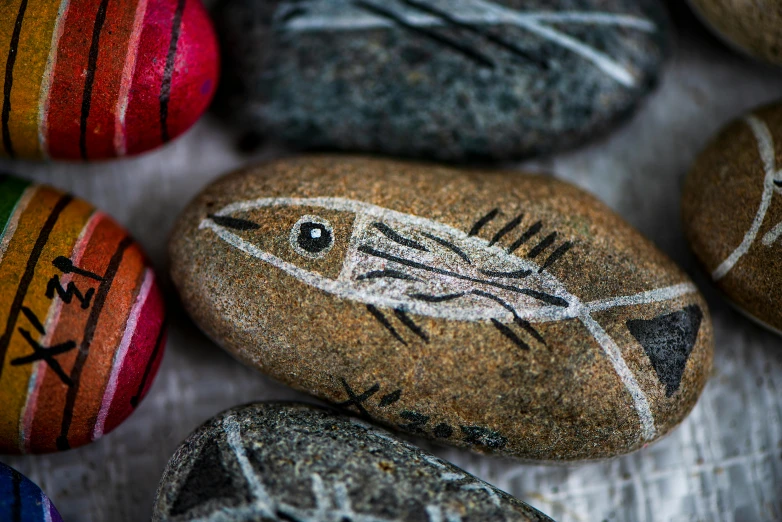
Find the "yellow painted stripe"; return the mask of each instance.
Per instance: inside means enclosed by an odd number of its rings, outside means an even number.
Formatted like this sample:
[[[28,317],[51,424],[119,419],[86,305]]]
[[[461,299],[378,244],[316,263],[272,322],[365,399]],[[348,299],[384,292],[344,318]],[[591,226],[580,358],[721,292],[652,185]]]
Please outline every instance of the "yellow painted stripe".
[[[58,256],[69,257],[85,224],[94,210],[84,201],[74,200],[63,211],[52,230],[48,241],[42,251],[23,303],[44,324],[52,306],[59,297],[55,294],[54,300],[46,297],[46,287],[49,280],[57,271],[51,263]],[[0,441],[17,441],[18,436],[20,413],[25,404],[33,365],[29,364],[17,366],[10,365],[13,359],[31,354],[33,350],[19,332],[19,327],[26,330],[39,342],[42,337],[24,315],[20,314],[15,324],[6,355],[0,385]],[[14,296],[36,239],[51,210],[62,196],[60,192],[45,187],[39,189],[34,200],[23,213],[0,268],[0,296]],[[0,326],[5,327],[13,298],[0,300]],[[0,453],[20,451],[16,446],[8,447],[0,442]],[[69,306],[79,306],[75,301]],[[64,384],[62,392],[66,392],[67,388]]]
[[[17,156],[28,158],[41,157],[38,130],[41,87],[50,52],[56,22],[58,17],[60,5],[59,1],[29,1],[25,14],[19,40],[16,61],[13,73],[13,88],[11,92],[11,111],[9,121],[9,131]],[[8,49],[7,46],[0,49]]]

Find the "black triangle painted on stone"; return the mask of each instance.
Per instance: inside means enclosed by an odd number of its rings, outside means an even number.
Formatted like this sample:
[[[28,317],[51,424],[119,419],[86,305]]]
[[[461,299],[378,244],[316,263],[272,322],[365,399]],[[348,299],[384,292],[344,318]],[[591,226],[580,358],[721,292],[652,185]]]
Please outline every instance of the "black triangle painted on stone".
[[[626,324],[630,332],[643,347],[653,366],[659,379],[666,387],[666,396],[671,397],[679,388],[688,358],[695,344],[703,317],[703,312],[696,304],[679,311],[657,317],[650,320],[629,320]]]
[[[170,514],[174,517],[188,512],[192,509],[212,499],[222,499],[232,506],[240,503],[245,495],[241,488],[236,488],[229,473],[225,469],[220,454],[220,449],[214,440],[207,442],[191,468],[190,472],[179,490],[177,497],[172,506]]]

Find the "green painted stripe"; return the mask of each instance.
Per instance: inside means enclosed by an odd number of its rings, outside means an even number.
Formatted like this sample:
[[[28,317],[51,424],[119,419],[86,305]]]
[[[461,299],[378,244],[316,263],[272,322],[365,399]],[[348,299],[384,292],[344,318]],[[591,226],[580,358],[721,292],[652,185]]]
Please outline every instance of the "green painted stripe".
[[[0,174],[0,231],[0,241],[4,237],[9,222],[19,201],[26,189],[30,186],[30,182],[8,175],[4,175]]]

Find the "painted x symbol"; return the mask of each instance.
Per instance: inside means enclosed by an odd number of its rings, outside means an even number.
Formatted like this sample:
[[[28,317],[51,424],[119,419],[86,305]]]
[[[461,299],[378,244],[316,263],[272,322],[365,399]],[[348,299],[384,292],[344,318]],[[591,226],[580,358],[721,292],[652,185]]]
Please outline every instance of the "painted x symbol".
[[[371,420],[371,417],[363,405],[369,398],[379,391],[380,385],[376,383],[371,387],[360,395],[356,395],[355,393],[345,380],[343,377],[341,381],[349,398],[348,400],[336,404],[336,406],[346,408],[350,407],[352,405],[356,406],[360,417]]]
[[[33,349],[33,353],[29,355],[17,358],[11,361],[11,365],[18,366],[35,362],[41,360],[45,361],[50,368],[59,376],[63,383],[68,386],[72,386],[73,382],[70,377],[66,374],[54,356],[68,352],[76,347],[76,343],[72,340],[50,347],[44,347],[32,338],[30,332],[20,327],[18,331]],[[31,310],[24,306],[21,310],[38,332],[44,335],[45,333],[43,326]]]

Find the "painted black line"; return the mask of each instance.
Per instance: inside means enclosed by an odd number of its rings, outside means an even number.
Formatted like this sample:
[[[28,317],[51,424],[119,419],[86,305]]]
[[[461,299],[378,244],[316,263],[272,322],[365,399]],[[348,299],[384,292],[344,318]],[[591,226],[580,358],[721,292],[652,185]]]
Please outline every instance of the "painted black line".
[[[387,319],[383,313],[374,306],[370,304],[366,305],[368,310],[380,324],[388,330],[394,338],[406,346],[407,344]]]
[[[432,303],[444,302],[457,299],[462,297],[466,295],[466,293],[459,293],[440,295],[436,295],[416,293],[417,294],[411,294],[408,296],[414,299]]]
[[[481,27],[464,22],[454,17],[447,13],[418,0],[402,0],[405,4],[433,15],[439,18],[445,22],[459,28],[476,34],[499,46],[525,61],[530,62],[542,69],[548,70],[550,67],[548,63],[534,56],[520,47]]]
[[[302,16],[306,14],[307,10],[302,7],[298,6],[290,10],[286,13],[280,18],[280,23],[284,24],[288,23],[294,19]]]
[[[516,217],[510,221],[501,229],[496,233],[489,243],[489,246],[492,246],[498,242],[507,234],[519,226],[523,218],[523,214],[521,214]]]
[[[572,248],[573,244],[572,242],[568,241],[557,248],[546,260],[539,270],[539,273],[541,273],[545,270],[550,267]]]
[[[774,180],[774,184],[779,187],[782,187],[782,180]]]
[[[20,36],[28,0],[21,0],[10,42],[5,72],[3,104],[2,111],[2,126],[3,142],[5,150],[9,157],[14,158],[15,153],[10,135],[9,123],[11,110],[11,95],[13,84],[13,72],[17,55]]]
[[[542,222],[538,221],[529,227],[508,249],[508,253],[512,253],[514,252],[542,229]]]
[[[403,18],[391,11],[373,4],[364,0],[354,0],[353,4],[358,7],[378,16],[385,18],[410,31],[421,35],[452,50],[457,52],[481,66],[491,68],[495,66],[492,60],[481,53],[457,41],[445,36],[432,32],[408,22]]]
[[[285,522],[303,522],[301,519],[297,518],[294,515],[284,512],[279,508],[275,511],[276,517]]]
[[[489,277],[505,278],[520,279],[524,278],[528,276],[532,273],[531,270],[520,270],[509,272],[496,271],[486,270],[479,270],[480,273]]]
[[[33,349],[34,353],[30,355],[14,359],[10,362],[12,366],[18,366],[31,363],[40,360],[44,360],[51,369],[56,373],[63,383],[70,387],[73,383],[72,379],[68,376],[54,356],[67,352],[76,348],[76,343],[72,340],[50,348],[45,348],[35,341],[27,330],[19,328],[19,332]]]
[[[186,0],[178,0],[172,23],[172,32],[164,71],[164,75],[159,96],[160,106],[161,137],[164,143],[168,142],[170,138],[168,127],[168,112],[170,97],[172,79],[173,75],[178,42],[181,32],[181,23]]]
[[[557,236],[557,232],[553,232],[547,236],[528,253],[527,256],[528,258],[533,259],[539,255],[551,245],[553,244]]]
[[[64,195],[55,205],[41,229],[28,259],[24,272],[17,288],[16,294],[12,302],[4,333],[0,339],[0,375],[2,377],[3,365],[12,334],[26,295],[35,272],[35,268],[38,262],[43,249],[47,243],[51,232],[63,210],[74,199],[69,195]]]
[[[507,326],[493,318],[492,317],[491,321],[495,328],[507,338],[513,342],[516,346],[523,350],[530,350],[530,348],[522,339],[517,336],[515,332]]]
[[[12,493],[13,497],[12,501],[11,518],[11,522],[22,522],[22,507],[21,484],[24,477],[16,470],[11,467],[12,481]]]
[[[409,275],[403,272],[394,270],[376,270],[361,275],[356,278],[357,281],[376,279],[381,278],[388,278],[413,281],[423,281],[420,279]]]
[[[88,66],[85,72],[85,81],[82,99],[80,126],[80,152],[83,160],[88,160],[86,141],[87,137],[87,126],[91,105],[92,93],[96,68],[99,54],[99,46],[100,34],[105,22],[107,9],[109,0],[102,0],[97,12],[93,28],[92,39],[88,57]]]
[[[429,338],[428,334],[411,319],[403,310],[399,309],[394,309],[394,312],[397,318],[409,329],[416,335],[422,339],[426,342],[429,342]]]
[[[394,391],[381,397],[379,404],[380,407],[385,407],[390,405],[398,401],[401,398],[402,392],[401,388]]]
[[[80,387],[80,377],[88,356],[93,338],[106,300],[125,253],[128,248],[132,245],[133,241],[131,237],[125,237],[118,245],[108,265],[95,297],[85,328],[79,348],[79,352],[70,374],[70,378],[75,384],[68,389],[61,427],[61,432],[56,441],[57,449],[62,450],[70,448],[68,437],[77,395]]]
[[[392,241],[406,247],[416,249],[416,250],[428,252],[428,249],[423,245],[411,239],[403,237],[391,228],[383,223],[376,222],[371,225],[386,237]]]
[[[493,300],[498,303],[513,314],[514,322],[516,324],[526,331],[542,344],[546,345],[545,341],[536,329],[527,321],[518,316],[517,312],[511,305],[500,298],[499,297],[489,293],[477,290],[474,290],[470,293]]]
[[[352,405],[356,406],[361,417],[371,420],[371,417],[366,409],[364,408],[363,403],[380,390],[380,386],[377,382],[371,387],[360,395],[356,395],[345,379],[341,378],[341,382],[349,398],[348,400],[336,404],[336,406],[346,408]]]
[[[472,261],[468,255],[461,249],[457,246],[450,242],[437,236],[424,232],[420,234],[430,239],[447,248],[453,252],[466,262],[471,265]]]
[[[33,326],[41,335],[45,335],[45,330],[39,319],[38,320],[37,316],[27,307],[23,305],[21,310],[24,315]]]
[[[262,228],[259,225],[251,221],[232,217],[209,214],[207,217],[217,224],[224,227],[242,231],[255,230]]]
[[[64,274],[74,273],[97,281],[102,281],[102,278],[98,275],[92,272],[75,267],[69,258],[62,256],[58,256],[53,260],[52,264]]]
[[[141,401],[144,389],[152,371],[153,366],[158,356],[159,351],[162,349],[167,327],[167,320],[164,320],[159,331],[153,351],[148,360],[140,384],[136,393],[130,400],[131,406],[135,409]]]
[[[499,213],[499,209],[495,208],[482,217],[477,221],[475,223],[471,229],[468,235],[471,236],[476,236],[484,226],[495,218]]]
[[[455,278],[483,284],[526,295],[555,306],[568,307],[569,305],[567,301],[559,297],[528,289],[524,289],[504,284],[489,280],[479,279],[430,266],[407,259],[398,257],[388,253],[376,250],[363,244],[358,249],[360,252],[377,257],[415,268]]]

